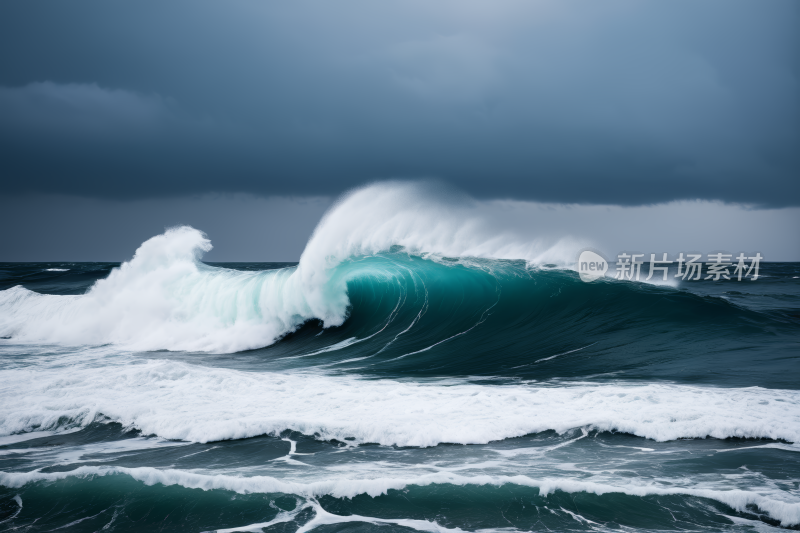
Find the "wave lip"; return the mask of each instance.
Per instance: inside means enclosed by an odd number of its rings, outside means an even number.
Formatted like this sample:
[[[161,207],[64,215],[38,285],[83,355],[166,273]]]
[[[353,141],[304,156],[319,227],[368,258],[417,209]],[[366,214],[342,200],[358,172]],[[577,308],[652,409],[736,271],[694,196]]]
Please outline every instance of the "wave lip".
[[[82,466],[72,471],[46,473],[40,472],[14,473],[0,472],[0,485],[12,488],[20,488],[30,483],[55,481],[68,478],[116,475],[126,475],[149,486],[158,484],[166,486],[178,485],[186,488],[208,490],[226,490],[242,494],[261,493],[281,493],[313,498],[328,495],[338,498],[352,498],[362,493],[374,497],[386,494],[391,490],[401,490],[411,486],[426,486],[436,484],[447,484],[459,486],[476,485],[489,485],[500,486],[508,484],[536,488],[543,497],[558,491],[570,493],[584,492],[599,495],[617,493],[642,497],[654,495],[679,495],[716,500],[740,512],[746,512],[748,505],[754,505],[785,526],[800,525],[800,502],[779,500],[756,492],[736,489],[721,490],[687,487],[631,484],[618,486],[579,480],[554,478],[536,479],[525,476],[463,476],[451,473],[435,473],[407,479],[392,478],[362,479],[341,478],[307,483],[286,481],[267,476],[240,477],[224,475],[209,475],[170,469],[162,470],[149,467],[128,468],[122,467]]]

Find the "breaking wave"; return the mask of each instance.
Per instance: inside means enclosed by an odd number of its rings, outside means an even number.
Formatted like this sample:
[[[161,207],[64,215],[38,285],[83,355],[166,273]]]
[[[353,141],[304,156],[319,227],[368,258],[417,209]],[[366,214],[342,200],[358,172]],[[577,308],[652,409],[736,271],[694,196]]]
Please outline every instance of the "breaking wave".
[[[190,227],[176,227],[143,243],[132,258],[81,296],[60,296],[35,293],[20,286],[0,292],[0,335],[22,342],[58,343],[70,345],[98,345],[110,343],[136,350],[172,350],[233,352],[267,346],[309,320],[321,320],[326,327],[340,326],[349,315],[348,282],[365,275],[379,280],[392,275],[379,269],[361,269],[355,261],[398,246],[411,255],[524,259],[529,265],[545,261],[566,261],[571,249],[564,242],[549,247],[537,242],[519,242],[511,234],[499,237],[483,228],[480,220],[469,216],[469,206],[437,204],[416,185],[396,184],[392,186],[375,186],[359,190],[342,200],[323,218],[309,241],[297,267],[267,272],[243,272],[204,265],[199,258],[213,247],[203,233]]]

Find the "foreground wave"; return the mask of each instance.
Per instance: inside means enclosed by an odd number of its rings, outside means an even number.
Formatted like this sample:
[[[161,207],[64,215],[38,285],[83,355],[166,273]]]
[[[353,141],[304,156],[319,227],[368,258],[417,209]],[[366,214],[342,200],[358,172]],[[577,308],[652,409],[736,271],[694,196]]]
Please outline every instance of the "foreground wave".
[[[164,438],[201,442],[244,438],[290,430],[327,439],[404,446],[433,446],[440,443],[483,443],[549,430],[563,432],[576,427],[625,432],[661,441],[683,438],[726,437],[766,438],[800,442],[800,391],[747,388],[724,388],[663,384],[609,383],[573,383],[485,385],[454,380],[423,383],[391,380],[365,380],[357,377],[290,373],[255,373],[166,361],[145,361],[132,365],[63,368],[62,361],[50,368],[22,368],[3,371],[0,401],[5,408],[0,416],[0,434],[65,429],[105,419]]]
[[[402,490],[410,486],[424,487],[434,484],[443,484],[459,486],[472,485],[488,485],[501,486],[506,484],[537,488],[539,496],[545,497],[557,491],[569,493],[581,492],[599,495],[618,493],[632,496],[669,495],[684,495],[716,500],[738,511],[747,511],[749,505],[755,505],[785,526],[800,525],[800,503],[792,503],[771,499],[756,493],[739,490],[724,491],[681,487],[643,486],[635,483],[625,486],[612,486],[603,484],[560,479],[532,479],[525,476],[479,476],[471,477],[440,473],[409,479],[384,478],[365,480],[341,479],[304,484],[288,482],[269,477],[255,476],[245,478],[220,475],[211,476],[173,470],[160,470],[152,468],[80,467],[69,472],[45,473],[38,472],[21,474],[0,473],[0,484],[14,489],[31,482],[52,481],[73,477],[85,478],[95,476],[126,475],[147,485],[179,486],[193,489],[230,491],[242,494],[260,493],[265,494],[281,493],[313,498],[328,495],[338,498],[352,498],[362,493],[374,497],[388,494],[392,490]]]

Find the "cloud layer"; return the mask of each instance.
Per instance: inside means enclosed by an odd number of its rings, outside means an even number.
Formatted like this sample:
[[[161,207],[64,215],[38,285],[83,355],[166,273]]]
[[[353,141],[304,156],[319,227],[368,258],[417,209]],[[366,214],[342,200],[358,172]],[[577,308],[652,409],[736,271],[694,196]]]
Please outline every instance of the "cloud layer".
[[[718,200],[774,207],[800,205],[800,79],[797,29],[798,9],[795,1],[715,0],[699,3],[614,0],[600,4],[550,0],[492,3],[469,0],[314,3],[304,0],[287,4],[195,1],[117,3],[89,0],[42,5],[14,0],[0,5],[0,170],[5,191],[60,193],[122,198],[214,192],[247,192],[262,195],[330,195],[375,179],[433,177],[455,184],[477,197],[629,205],[688,199]]]

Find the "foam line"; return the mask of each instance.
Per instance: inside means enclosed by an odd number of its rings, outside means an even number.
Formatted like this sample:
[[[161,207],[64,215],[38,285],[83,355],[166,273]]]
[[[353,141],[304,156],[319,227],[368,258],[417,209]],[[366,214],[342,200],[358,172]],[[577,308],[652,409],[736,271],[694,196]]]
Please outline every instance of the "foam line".
[[[324,510],[317,502],[312,500],[310,503],[315,511],[315,517],[299,528],[296,533],[306,533],[320,526],[326,525],[359,522],[374,524],[393,524],[398,525],[419,531],[435,533],[462,532],[460,528],[451,529],[441,526],[435,522],[415,519],[385,519],[355,515],[349,515],[343,516],[330,513]]]
[[[576,352],[592,346],[597,343],[596,342],[589,345],[583,347],[569,351],[561,353],[534,361],[534,364],[545,361],[551,360],[561,356]]]
[[[158,484],[166,486],[178,485],[186,488],[208,490],[225,490],[240,493],[291,494],[310,499],[325,495],[341,498],[352,498],[362,493],[374,497],[387,494],[389,490],[401,490],[411,486],[428,486],[436,484],[491,486],[513,485],[538,488],[540,496],[545,497],[556,492],[595,494],[599,496],[616,493],[639,497],[676,495],[703,498],[714,500],[740,512],[747,512],[747,505],[754,505],[785,526],[800,525],[800,502],[779,500],[754,492],[742,490],[720,490],[685,487],[635,484],[635,481],[621,486],[569,479],[551,478],[535,479],[525,476],[497,476],[483,475],[466,477],[451,473],[435,473],[407,479],[392,478],[358,479],[341,478],[307,483],[285,481],[266,476],[240,477],[221,475],[208,475],[169,469],[83,466],[68,472],[40,472],[14,473],[0,472],[0,485],[12,488],[20,488],[30,483],[49,482],[76,477],[82,478],[112,475],[127,475],[149,486]],[[368,521],[373,519],[361,517]]]
[[[582,383],[489,385],[453,379],[421,382],[361,379],[352,375],[326,375],[306,373],[254,373],[222,368],[203,367],[170,360],[146,360],[135,364],[100,367],[79,365],[8,369],[0,373],[0,436],[36,431],[53,431],[87,425],[96,420],[110,420],[161,438],[200,442],[245,438],[291,430],[325,439],[405,446],[434,446],[440,443],[480,444],[550,430],[562,433],[577,428],[624,432],[660,441],[683,438],[726,437],[765,438],[800,443],[800,391],[757,388],[722,388],[661,383],[646,384]]]

